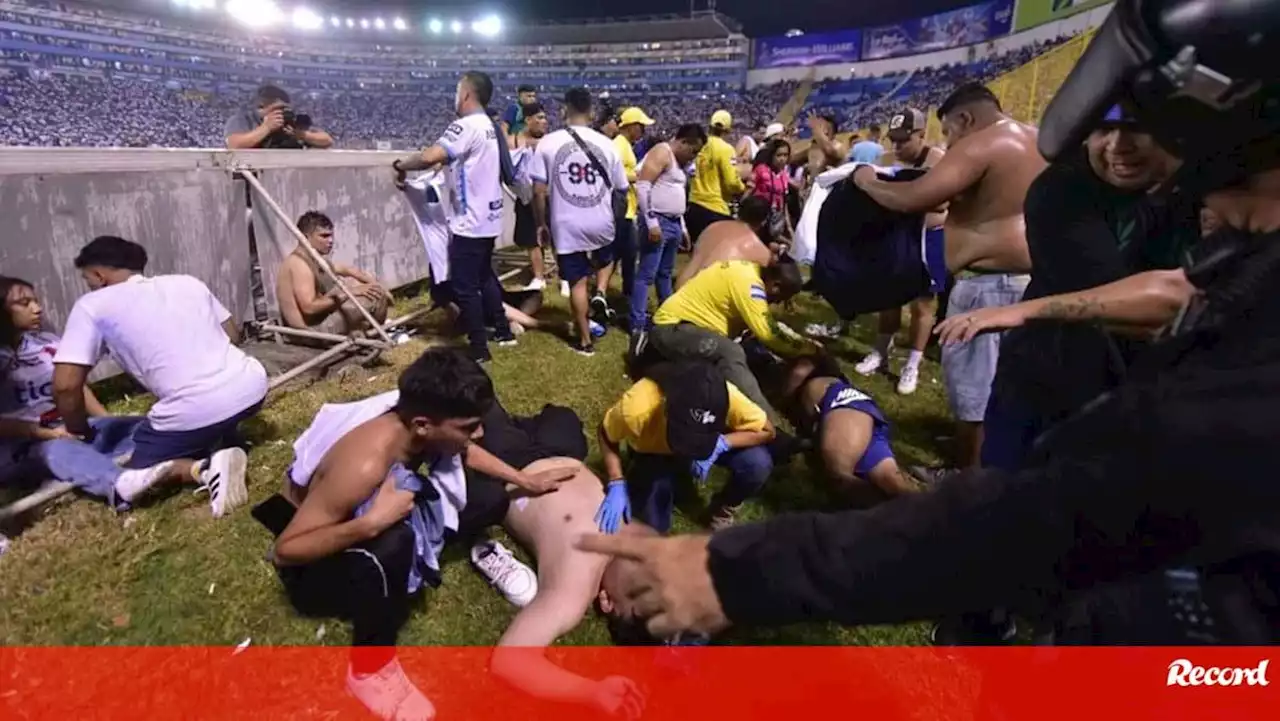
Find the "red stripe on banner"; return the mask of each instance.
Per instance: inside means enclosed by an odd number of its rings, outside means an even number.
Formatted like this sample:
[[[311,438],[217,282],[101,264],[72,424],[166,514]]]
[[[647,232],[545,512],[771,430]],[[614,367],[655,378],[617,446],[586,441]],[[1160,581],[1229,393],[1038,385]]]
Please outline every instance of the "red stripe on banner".
[[[1280,695],[1267,648],[1158,648],[1124,649],[1025,647],[1003,649],[722,647],[702,648],[573,648],[547,649],[546,656],[560,667],[595,681],[615,676],[631,679],[642,691],[645,719],[782,720],[817,718],[920,721],[1003,719],[1011,721],[1268,720],[1280,719]],[[344,688],[349,649],[297,647],[138,647],[134,648],[0,648],[0,719],[302,719],[373,718]],[[405,672],[434,703],[438,719],[463,721],[614,718],[591,706],[536,701],[489,672],[493,648],[415,647],[398,650]],[[506,666],[529,670],[520,682],[538,688],[542,649],[518,649],[527,658]]]

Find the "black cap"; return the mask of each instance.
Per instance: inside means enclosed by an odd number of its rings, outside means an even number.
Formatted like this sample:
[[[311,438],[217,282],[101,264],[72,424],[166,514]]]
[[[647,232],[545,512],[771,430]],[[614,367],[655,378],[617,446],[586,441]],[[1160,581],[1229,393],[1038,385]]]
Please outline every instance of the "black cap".
[[[673,455],[696,460],[705,459],[711,455],[726,427],[729,403],[727,382],[722,372],[713,365],[702,362],[679,362],[655,366],[648,374],[658,385],[665,398],[668,445]]]
[[[922,111],[912,108],[906,108],[901,112],[895,115],[889,120],[888,138],[894,142],[901,142],[907,140],[913,132],[926,130],[927,118]]]

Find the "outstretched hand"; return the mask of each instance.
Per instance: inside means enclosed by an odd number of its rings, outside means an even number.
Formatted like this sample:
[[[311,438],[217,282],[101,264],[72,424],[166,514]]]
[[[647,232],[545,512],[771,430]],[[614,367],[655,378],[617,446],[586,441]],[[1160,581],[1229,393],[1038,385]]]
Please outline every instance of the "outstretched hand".
[[[579,550],[604,554],[637,562],[641,565],[640,578],[630,595],[639,616],[646,618],[648,631],[656,637],[668,637],[685,630],[711,635],[726,628],[731,624],[725,615],[708,570],[708,544],[711,536],[703,535],[674,536],[665,538],[610,535],[583,535],[575,544]]]
[[[1027,312],[1019,303],[1011,306],[985,308],[947,318],[937,325],[934,331],[942,346],[967,342],[984,333],[1002,331],[1022,326],[1027,321]]]

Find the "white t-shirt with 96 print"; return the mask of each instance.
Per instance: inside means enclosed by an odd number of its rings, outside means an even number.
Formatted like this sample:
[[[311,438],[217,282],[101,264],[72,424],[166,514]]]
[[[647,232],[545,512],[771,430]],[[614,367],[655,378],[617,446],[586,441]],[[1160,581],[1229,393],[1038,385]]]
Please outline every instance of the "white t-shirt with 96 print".
[[[611,243],[615,234],[611,190],[583,149],[564,128],[547,135],[539,141],[530,174],[532,181],[548,185],[550,223],[552,239],[557,254],[566,255],[571,253],[597,250]],[[590,147],[602,166],[608,171],[614,190],[626,190],[629,186],[624,167],[611,140],[589,127],[573,126],[574,131]]]

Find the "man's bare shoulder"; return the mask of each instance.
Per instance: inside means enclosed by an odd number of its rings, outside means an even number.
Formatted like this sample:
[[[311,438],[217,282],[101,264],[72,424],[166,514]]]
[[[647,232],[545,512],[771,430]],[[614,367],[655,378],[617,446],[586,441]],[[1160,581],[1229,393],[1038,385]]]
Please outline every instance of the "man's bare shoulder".
[[[280,274],[282,279],[297,274],[299,278],[305,278],[312,275],[311,269],[306,262],[295,253],[291,253],[286,256],[281,265],[281,272]]]
[[[321,486],[374,487],[384,479],[394,462],[394,455],[391,450],[391,440],[379,429],[380,419],[374,419],[364,423],[347,433],[328,450],[313,474],[313,489]]]

